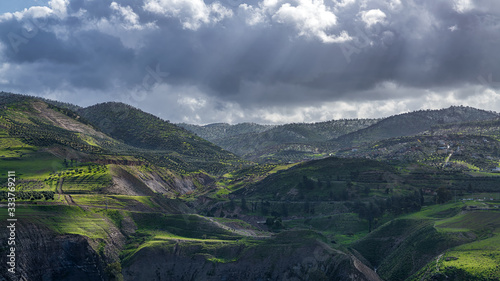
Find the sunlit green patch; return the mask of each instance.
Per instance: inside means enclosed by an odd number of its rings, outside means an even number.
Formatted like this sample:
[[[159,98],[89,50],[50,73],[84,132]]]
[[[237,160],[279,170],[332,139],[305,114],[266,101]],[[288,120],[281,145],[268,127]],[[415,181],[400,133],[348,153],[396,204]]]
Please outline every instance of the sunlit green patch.
[[[473,171],[480,171],[480,168],[472,164],[465,162],[467,161],[457,160],[453,160],[449,161],[452,163],[456,163],[457,164],[462,165],[468,169],[472,170]]]
[[[85,206],[105,208],[123,208],[127,206],[127,204],[110,196],[103,195],[97,194],[94,195],[90,194],[86,195],[76,194],[72,194],[71,196],[74,201],[77,205],[81,205]]]
[[[436,222],[435,226],[439,231],[450,232],[480,231],[485,229],[489,229],[493,231],[500,229],[500,213],[496,212],[484,211],[474,211],[461,214],[457,215],[453,217]]]
[[[458,269],[466,272],[470,275],[474,276],[474,280],[497,280],[500,275],[500,235],[495,235],[494,237],[459,246],[447,252],[441,260],[439,266],[445,270],[445,273],[454,269]]]
[[[53,186],[59,186],[62,181],[62,190],[66,193],[87,193],[100,191],[103,188],[108,186],[113,182],[107,166],[102,165],[80,164],[78,167],[76,163],[71,167],[69,167],[50,174],[46,181]]]
[[[278,165],[273,169],[270,171],[269,170],[269,174],[273,174],[279,171],[288,169],[300,163],[290,163],[292,164],[282,165]]]
[[[31,205],[29,206],[20,206],[16,208],[16,218],[20,220],[44,225],[59,234],[79,234],[94,239],[106,239],[108,236],[110,226],[107,220],[102,216],[90,211],[85,211],[77,206],[65,206],[61,205],[55,206],[37,206]],[[1,212],[0,217],[2,220],[6,216],[7,212]]]
[[[452,202],[454,203],[441,204],[421,207],[423,208],[418,212],[403,216],[404,218],[423,219],[437,219],[455,216],[455,215],[459,213],[464,204],[460,202]]]
[[[351,213],[344,213],[342,214],[338,214],[307,219],[300,219],[288,221],[285,222],[285,226],[289,229],[314,229],[322,233],[326,237],[330,238],[330,241],[338,244],[347,245],[362,238],[368,234],[368,222],[359,218],[357,214]]]
[[[7,171],[16,171],[16,177],[20,180],[36,180],[43,179],[49,177],[50,173],[56,172],[60,170],[64,167],[63,162],[58,158],[48,153],[40,152],[36,154],[29,154],[24,156],[20,158],[10,159],[0,159],[0,176],[5,177],[7,176]]]
[[[77,133],[78,136],[84,141],[88,144],[94,146],[99,147],[99,145],[94,137],[90,136],[86,134],[81,133]]]
[[[151,201],[151,197],[149,196],[137,196],[119,195],[113,195],[114,198],[122,200],[134,200],[139,202],[142,203],[142,204],[152,208],[156,208],[159,206],[157,205]]]
[[[5,158],[13,158],[22,157],[22,156],[33,152],[36,148],[36,147],[26,144],[21,141],[17,138],[7,137],[7,135],[2,135],[0,130],[0,159]]]

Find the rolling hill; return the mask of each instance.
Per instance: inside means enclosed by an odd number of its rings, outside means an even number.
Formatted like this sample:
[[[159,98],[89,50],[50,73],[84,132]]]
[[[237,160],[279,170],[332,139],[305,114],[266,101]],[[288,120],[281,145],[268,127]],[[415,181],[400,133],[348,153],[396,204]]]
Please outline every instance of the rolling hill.
[[[500,160],[496,114],[469,108],[458,108],[405,114],[382,120],[341,120],[311,124],[293,124],[274,126],[217,124],[205,130],[206,136],[225,134],[222,139],[239,141],[254,150],[245,157],[278,162],[258,164],[245,161],[184,129],[127,105],[119,103],[104,103],[85,108],[34,97],[0,93],[0,175],[5,178],[15,178],[15,192],[6,185],[0,187],[0,204],[12,203],[15,195],[16,239],[16,258],[19,276],[27,280],[220,280],[440,280],[452,275],[456,280],[498,280],[498,209],[500,205],[499,177],[495,170]],[[359,144],[364,135],[367,141],[363,147],[342,149],[343,145]],[[19,278],[4,271],[0,276],[9,281]],[[297,162],[315,152],[317,160]],[[0,238],[6,240],[10,232],[0,231]],[[9,213],[1,211],[0,219],[6,220]],[[0,262],[7,264],[7,255],[2,255]],[[407,122],[414,127],[399,130]],[[276,163],[286,159],[296,163]],[[338,139],[347,141],[333,145]],[[325,157],[334,152],[337,157]]]
[[[324,152],[322,143],[334,138],[365,128],[378,122],[378,119],[347,119],[345,120],[336,120],[314,123],[300,123],[286,124],[277,126],[248,124],[250,123],[233,125],[223,124],[214,124],[203,126],[198,126],[182,124],[179,125],[216,144],[229,151],[253,161],[295,161],[302,160],[310,155]],[[275,156],[266,159],[270,155]]]
[[[205,139],[213,142],[218,139],[222,139],[245,134],[260,133],[272,129],[276,127],[275,125],[263,125],[252,123],[243,123],[232,125],[225,123],[217,123],[205,125],[203,126],[184,123],[179,123],[177,125],[186,129]]]
[[[168,122],[127,105],[116,103],[99,104],[88,108],[81,108],[76,112],[66,108],[62,108],[37,98],[4,94],[2,103],[4,108],[2,114],[4,122],[3,127],[7,129],[10,135],[21,138],[30,145],[45,147],[57,144],[68,146],[75,150],[92,155],[105,154],[136,157],[138,159],[146,159],[155,164],[175,170],[192,172],[202,170],[211,173],[221,172],[235,164],[240,162],[237,156]]]
[[[449,108],[438,110],[424,110],[397,115],[386,118],[375,124],[366,128],[347,134],[338,137],[330,142],[337,147],[347,147],[360,146],[380,140],[415,135],[430,131],[435,126],[445,124],[450,124],[477,121],[493,120],[499,118],[499,114],[469,107],[457,107],[453,106]]]
[[[451,107],[446,109],[436,110],[424,110],[402,114],[380,119],[332,120],[327,122],[311,123],[286,124],[277,126],[260,125],[247,123],[234,125],[222,124],[214,124],[203,126],[180,124],[178,125],[248,160],[269,163],[277,162],[286,163],[322,158],[346,149],[365,147],[378,141],[417,135],[427,133],[439,134],[433,130],[447,126],[458,126],[458,124],[472,124],[469,126],[479,126],[480,122],[491,121],[487,128],[491,128],[492,122],[500,117],[497,113],[482,110],[469,107]]]
[[[78,113],[95,127],[112,137],[119,140],[128,145],[144,151],[141,155],[151,161],[164,165],[168,165],[173,162],[188,162],[187,165],[181,165],[182,169],[190,170],[201,168],[211,172],[223,171],[224,167],[221,163],[239,162],[239,158],[233,154],[169,122],[130,106],[120,103],[109,102],[96,105],[78,110]],[[161,155],[168,155],[167,157]]]

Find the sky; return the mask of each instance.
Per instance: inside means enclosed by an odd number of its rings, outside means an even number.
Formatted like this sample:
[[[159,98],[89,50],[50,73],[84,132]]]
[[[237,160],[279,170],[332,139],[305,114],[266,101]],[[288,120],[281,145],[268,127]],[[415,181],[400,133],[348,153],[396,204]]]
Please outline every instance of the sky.
[[[494,0],[262,0],[139,0],[135,1],[77,0],[24,1],[3,1],[0,5],[0,90],[49,98],[84,106],[109,101],[124,102],[173,122],[184,122],[197,124],[254,122],[265,124],[276,124],[296,122],[315,122],[345,118],[378,118],[421,109],[435,109],[461,105],[500,112],[500,1]]]

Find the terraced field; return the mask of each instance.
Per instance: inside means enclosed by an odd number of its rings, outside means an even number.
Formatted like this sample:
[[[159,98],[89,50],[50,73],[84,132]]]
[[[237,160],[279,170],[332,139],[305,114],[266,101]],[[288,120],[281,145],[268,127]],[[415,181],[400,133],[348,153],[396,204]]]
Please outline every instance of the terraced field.
[[[442,205],[433,207],[412,216],[415,217],[426,217],[430,219],[434,218],[434,226],[438,231],[456,239],[467,238],[470,242],[444,250],[443,252],[412,277],[412,280],[499,280],[500,276],[500,212],[494,208],[490,210],[460,211],[468,205],[479,205],[482,201],[467,201],[467,205],[461,202],[457,203]],[[490,203],[500,205],[499,201]]]

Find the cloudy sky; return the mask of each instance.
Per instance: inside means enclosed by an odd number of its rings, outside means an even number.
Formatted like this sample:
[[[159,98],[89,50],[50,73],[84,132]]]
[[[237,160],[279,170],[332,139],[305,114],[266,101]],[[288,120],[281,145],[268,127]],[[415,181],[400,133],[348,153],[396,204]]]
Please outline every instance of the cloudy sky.
[[[447,107],[451,105],[466,105],[500,112],[500,0],[249,0],[147,0],[125,1],[87,0],[17,1],[3,1],[0,7],[0,90],[46,97],[85,106],[106,101],[122,101],[171,121],[204,124],[216,122],[248,122],[267,123],[312,122],[343,118],[381,117],[419,109]]]

